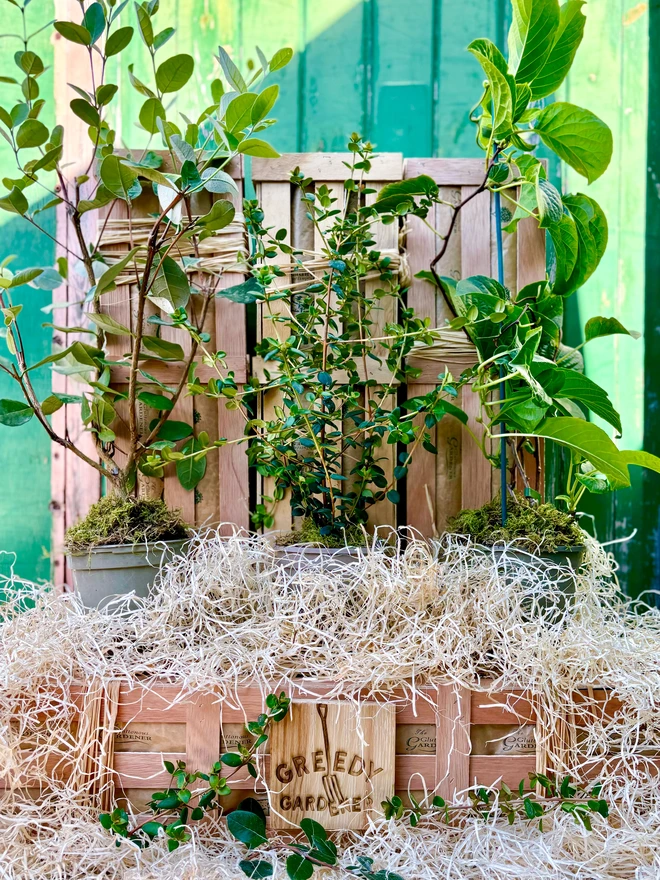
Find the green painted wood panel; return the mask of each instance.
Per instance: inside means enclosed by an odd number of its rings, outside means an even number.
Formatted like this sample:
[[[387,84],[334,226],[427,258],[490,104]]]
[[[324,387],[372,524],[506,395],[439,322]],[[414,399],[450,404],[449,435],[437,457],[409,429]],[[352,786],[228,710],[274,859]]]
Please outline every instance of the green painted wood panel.
[[[17,573],[32,579],[48,579],[50,572],[50,444],[39,424],[31,423],[13,430],[0,425],[0,574],[8,575],[15,559]],[[13,253],[17,258],[11,265],[11,269],[53,265],[54,245],[48,238],[38,233],[22,218],[0,211],[1,260]],[[18,300],[25,306],[21,317],[27,354],[30,361],[35,362],[51,352],[51,332],[41,329],[41,324],[52,319],[39,310],[51,300],[50,293],[22,287]],[[36,38],[34,47],[49,68],[38,81],[42,94],[52,95],[53,83],[52,63],[53,53],[50,33],[46,30]],[[40,0],[27,7],[27,32],[33,32],[54,16],[54,0]],[[5,38],[0,43],[2,49],[0,71],[3,75],[15,76],[13,53],[23,46],[17,39]],[[18,9],[4,3],[2,31],[21,31],[21,18]],[[4,176],[15,176],[13,154],[3,138],[0,142],[0,166]],[[42,369],[34,378],[35,388],[42,399],[50,394],[50,372]],[[0,103],[10,107],[18,100],[16,86],[0,83]],[[17,398],[15,382],[0,373],[0,397]],[[36,185],[25,190],[31,207],[44,200],[44,191]],[[48,211],[48,231],[54,235],[54,219]],[[55,120],[44,111],[43,120],[51,126]],[[5,341],[0,339],[0,351],[5,348]]]
[[[381,150],[398,150],[407,155],[477,156],[468,110],[480,93],[482,72],[465,48],[474,37],[486,36],[504,45],[510,8],[508,0],[418,0],[406,4],[394,0],[161,0],[160,26],[175,23],[178,31],[165,52],[190,52],[196,60],[195,86],[185,90],[185,103],[179,108],[192,118],[210,102],[210,83],[219,67],[211,60],[221,42],[242,67],[254,59],[257,43],[268,55],[284,44],[295,48],[293,63],[275,76],[282,89],[273,141],[281,151],[339,150],[352,130],[371,138]],[[616,152],[611,171],[589,190],[607,209],[612,239],[601,269],[570,304],[568,320],[573,341],[579,341],[580,317],[595,311],[616,316],[655,337],[660,321],[655,278],[659,277],[657,229],[660,218],[658,191],[659,170],[649,152],[649,218],[645,217],[649,26],[660,41],[659,0],[649,4],[628,0],[589,0],[587,35],[566,91],[566,98],[590,107],[609,122],[615,133]],[[32,425],[19,434],[0,429],[0,470],[2,481],[0,547],[10,546],[19,552],[19,570],[29,576],[45,576],[48,564],[41,548],[49,545],[49,471],[47,442]],[[607,387],[622,410],[627,426],[625,442],[632,447],[657,444],[660,392],[656,355],[644,343],[623,339],[597,342],[587,354],[587,371]],[[631,583],[642,584],[649,572],[642,549],[654,536],[658,517],[657,484],[651,480],[604,503],[595,506],[601,538],[621,537],[641,522],[639,502],[644,501],[644,523],[652,523],[619,555]],[[117,121],[118,138],[127,146],[144,146],[148,139],[133,123],[143,99],[129,87],[116,59],[109,68],[125,85]],[[4,252],[22,251],[22,262],[50,262],[53,251],[5,215],[3,227]],[[50,334],[40,329],[42,294],[35,295],[30,304],[30,348],[34,357],[49,350]],[[138,36],[125,59],[134,63],[136,76],[149,80],[151,72]],[[33,0],[29,15],[43,23],[51,14],[53,0]],[[29,451],[31,466],[19,471],[15,444]],[[644,307],[644,253],[646,226],[650,245],[647,252],[647,311]],[[122,14],[123,23],[135,23],[132,3]],[[644,357],[649,391],[644,418]],[[568,185],[584,189],[584,182],[568,174]],[[657,108],[651,101],[651,117],[657,135]],[[660,549],[656,550],[655,572],[660,579]],[[47,35],[41,49],[51,58]],[[11,511],[24,508],[16,520]],[[655,138],[648,138],[655,153]]]

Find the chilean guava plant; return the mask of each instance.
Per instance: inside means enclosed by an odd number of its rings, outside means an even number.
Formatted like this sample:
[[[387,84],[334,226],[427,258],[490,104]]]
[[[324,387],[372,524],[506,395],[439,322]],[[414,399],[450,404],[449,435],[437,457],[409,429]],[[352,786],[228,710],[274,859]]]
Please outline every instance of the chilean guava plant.
[[[87,126],[89,150],[83,173],[71,178],[62,159],[68,131],[59,124],[51,129],[41,120],[49,99],[40,95],[39,81],[46,67],[31,46],[35,34],[26,33],[26,1],[9,0],[22,24],[20,33],[8,35],[17,41],[13,75],[1,78],[16,88],[15,104],[0,108],[0,133],[11,149],[15,167],[5,170],[0,209],[23,217],[27,223],[47,234],[45,216],[63,205],[79,250],[73,254],[63,242],[56,268],[29,268],[13,274],[8,256],[0,267],[0,305],[4,319],[5,354],[0,358],[0,369],[16,383],[16,398],[0,400],[0,424],[14,428],[36,418],[53,441],[79,457],[124,495],[134,490],[137,471],[160,478],[167,463],[174,462],[181,484],[189,490],[201,479],[206,460],[197,453],[211,444],[205,431],[193,439],[193,425],[169,418],[181,394],[186,393],[194,361],[201,359],[219,374],[225,364],[223,352],[209,350],[204,321],[210,304],[218,294],[221,271],[198,258],[199,245],[233,223],[238,189],[226,169],[233,158],[240,155],[275,157],[279,154],[260,136],[275,121],[270,115],[278,95],[278,85],[265,83],[270,73],[284,67],[293,55],[291,49],[281,49],[269,60],[257,49],[259,62],[245,79],[222,46],[217,57],[218,77],[211,82],[211,102],[195,120],[176,110],[187,106],[178,97],[184,87],[194,88],[195,62],[191,55],[167,53],[174,27],[158,28],[158,0],[139,3],[81,2],[78,20],[58,20],[48,24],[61,38],[87,51],[90,76],[71,84],[70,111]],[[65,321],[56,331],[75,334],[75,341],[36,363],[27,363],[23,339],[33,328],[21,327],[22,298],[33,288],[54,289],[81,266],[86,280],[83,326]],[[134,122],[148,144],[143,150],[120,149],[112,119],[123,89],[109,80],[110,59],[134,57],[138,45],[148,56],[153,75],[147,83],[136,78],[132,62],[125,65],[131,85],[144,99]],[[106,225],[90,236],[85,214],[124,203],[129,241],[137,240],[123,256],[110,258],[104,250]],[[49,417],[66,403],[79,403],[85,428],[94,436],[98,459],[90,457],[54,429]],[[32,380],[35,369],[45,366],[79,380],[81,391],[77,395],[52,394],[40,401]],[[120,282],[134,289],[135,314],[130,328],[104,313],[104,299]],[[152,188],[158,201],[145,238],[134,227],[132,209],[137,199]],[[167,385],[146,370],[144,361],[180,365],[178,383]],[[201,193],[211,194],[211,209],[200,216],[194,213],[194,198]],[[124,357],[107,355],[110,339],[126,341]],[[118,390],[112,371],[120,368],[128,372],[127,391]],[[126,423],[128,438],[119,449],[116,431],[121,419]],[[46,203],[30,209],[29,194],[48,195]],[[153,414],[146,427],[140,425],[140,404]],[[181,337],[181,343],[164,337],[163,328]],[[125,23],[131,14],[136,26]]]

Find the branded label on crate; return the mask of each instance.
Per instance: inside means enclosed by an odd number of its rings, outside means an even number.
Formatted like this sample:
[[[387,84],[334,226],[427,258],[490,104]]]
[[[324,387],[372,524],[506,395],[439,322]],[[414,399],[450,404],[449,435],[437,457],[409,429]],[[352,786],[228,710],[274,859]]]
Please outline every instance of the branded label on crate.
[[[402,724],[396,726],[396,753],[399,755],[435,755],[436,749],[436,726],[433,724]]]
[[[285,720],[273,726],[270,741],[271,760],[270,765],[271,816],[273,827],[286,828],[291,823],[297,824],[305,817],[313,819],[329,829],[358,829],[366,827],[369,811],[380,812],[380,802],[391,795],[394,788],[395,728],[395,708],[393,704],[363,704],[358,708],[348,703],[298,703],[293,704],[291,712]]]
[[[154,723],[132,722],[114,734],[114,748],[116,752],[186,752],[186,725],[181,723]]]
[[[473,725],[470,732],[473,755],[527,755],[536,753],[535,725]]]

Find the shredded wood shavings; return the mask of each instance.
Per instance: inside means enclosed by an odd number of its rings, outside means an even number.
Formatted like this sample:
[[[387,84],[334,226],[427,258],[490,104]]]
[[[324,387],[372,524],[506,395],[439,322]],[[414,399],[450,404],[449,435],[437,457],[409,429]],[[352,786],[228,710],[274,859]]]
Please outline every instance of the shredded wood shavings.
[[[110,797],[111,736],[119,682],[144,683],[154,676],[181,684],[181,698],[192,689],[212,690],[234,704],[240,683],[255,682],[266,692],[302,676],[337,682],[330,697],[358,700],[359,691],[381,695],[398,686],[412,699],[425,699],[420,687],[432,683],[495,692],[524,688],[531,694],[542,721],[537,727],[548,764],[580,780],[597,761],[612,815],[607,821],[597,816],[590,834],[565,814],[557,814],[543,834],[534,826],[468,819],[459,827],[410,828],[379,820],[362,835],[344,836],[343,866],[355,864],[357,854],[374,857],[374,870],[389,869],[409,880],[499,878],[626,878],[646,880],[660,876],[660,791],[653,759],[660,751],[660,611],[628,602],[619,593],[613,559],[591,538],[573,602],[565,602],[557,585],[567,573],[556,567],[529,569],[476,549],[466,537],[448,535],[434,549],[413,534],[385,535],[340,568],[329,553],[289,559],[265,540],[236,533],[227,538],[213,531],[198,535],[188,555],[169,562],[157,579],[152,596],[142,603],[119,598],[106,610],[85,612],[77,598],[10,578],[0,583],[6,601],[0,610],[0,770],[8,788],[0,798],[0,879],[101,878],[135,880],[182,878],[237,878],[244,848],[229,839],[222,822],[196,829],[191,843],[170,855],[160,840],[143,852],[127,841],[118,846],[96,819]],[[617,709],[604,714],[598,689],[607,686]],[[285,877],[282,852],[273,844],[276,878]]]

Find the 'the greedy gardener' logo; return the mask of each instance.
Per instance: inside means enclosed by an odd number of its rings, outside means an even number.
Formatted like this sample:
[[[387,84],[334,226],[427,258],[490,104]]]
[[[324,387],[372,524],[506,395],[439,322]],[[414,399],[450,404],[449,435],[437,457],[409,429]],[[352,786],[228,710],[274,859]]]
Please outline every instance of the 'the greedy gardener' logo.
[[[281,737],[276,734],[271,743],[271,794],[275,810],[286,819],[296,823],[306,816],[327,822],[327,817],[337,817],[337,827],[361,827],[367,812],[375,804],[375,790],[387,764],[370,746],[372,730],[358,734],[354,707],[337,704],[295,704],[293,718]],[[374,719],[367,717],[364,724],[370,728]]]

